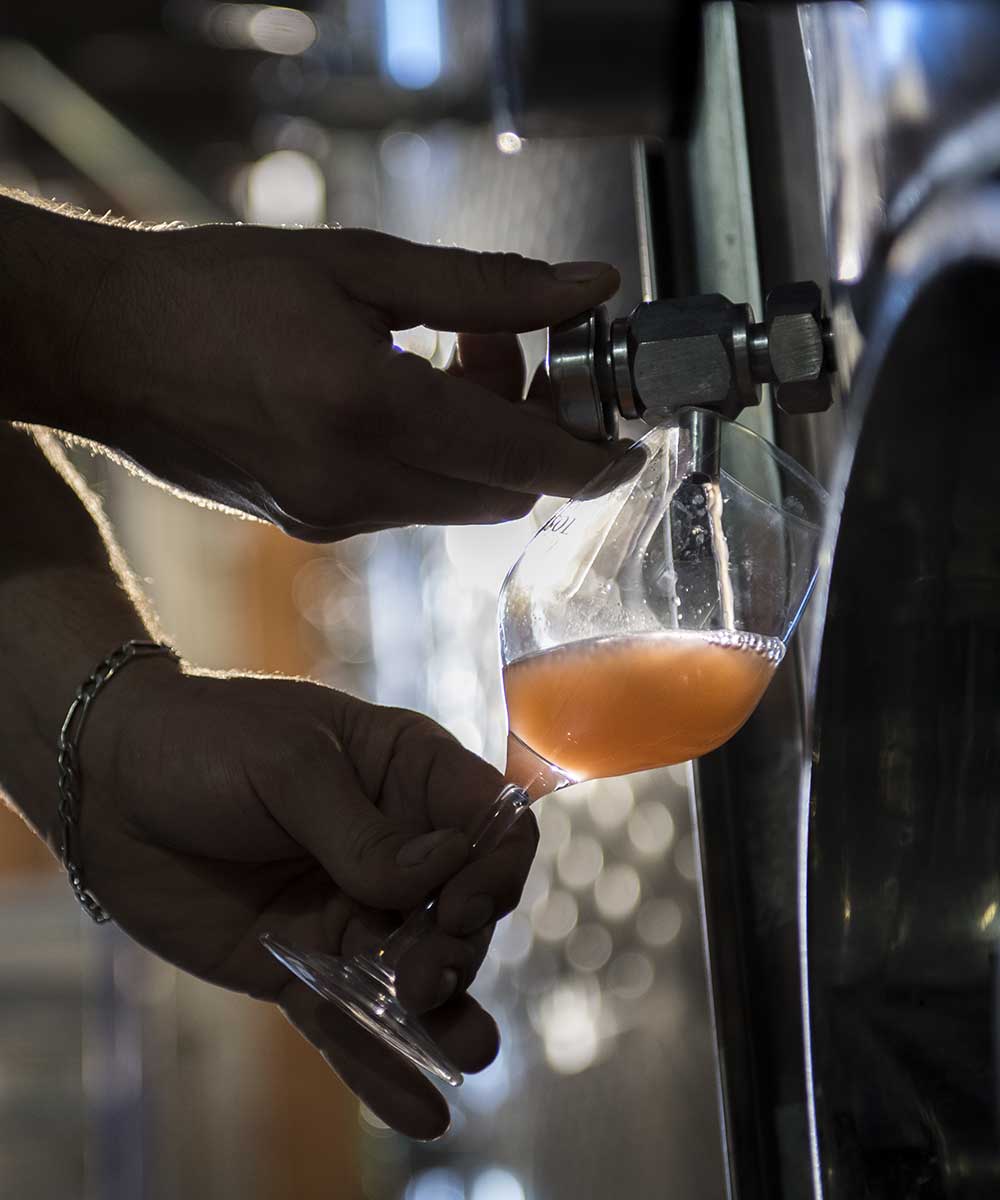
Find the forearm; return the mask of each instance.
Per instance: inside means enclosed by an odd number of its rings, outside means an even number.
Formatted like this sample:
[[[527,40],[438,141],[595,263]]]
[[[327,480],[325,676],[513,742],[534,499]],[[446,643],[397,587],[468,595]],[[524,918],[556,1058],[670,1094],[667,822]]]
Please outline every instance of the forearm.
[[[87,316],[100,289],[121,252],[124,232],[61,210],[29,202],[0,189],[0,359],[4,368],[0,384],[0,417],[78,431],[77,408],[80,403],[76,378],[81,338],[86,336]]]
[[[44,452],[28,433],[0,421],[0,661],[4,684],[0,691],[0,788],[51,846],[55,844],[56,744],[63,717],[81,682],[107,654],[129,638],[150,636],[151,622],[137,607],[137,595],[121,558],[103,522],[97,502],[67,463],[55,443],[43,435]]]

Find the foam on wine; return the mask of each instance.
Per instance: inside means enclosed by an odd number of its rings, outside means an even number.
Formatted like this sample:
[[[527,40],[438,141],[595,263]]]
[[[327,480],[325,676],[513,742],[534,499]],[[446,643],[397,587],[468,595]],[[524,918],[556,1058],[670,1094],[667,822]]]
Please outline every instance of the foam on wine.
[[[705,632],[677,630],[643,635],[582,640],[526,657],[504,667],[504,685],[511,735],[574,780],[608,777],[684,761],[714,750],[739,730],[758,703],[785,651],[779,639],[732,631]]]

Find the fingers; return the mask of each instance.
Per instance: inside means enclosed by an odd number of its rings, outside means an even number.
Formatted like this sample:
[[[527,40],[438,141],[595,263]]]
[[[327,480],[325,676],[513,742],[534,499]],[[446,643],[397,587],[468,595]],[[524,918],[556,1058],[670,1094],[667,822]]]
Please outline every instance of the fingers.
[[[514,403],[520,402],[523,394],[525,368],[523,355],[516,335],[507,333],[491,334],[460,333],[458,339],[458,358],[448,369],[448,374],[458,378],[463,378]]]
[[[530,511],[537,499],[537,494],[513,491],[440,475],[426,470],[396,462],[391,473],[372,465],[370,491],[363,481],[356,481],[353,501],[362,505],[370,519],[380,524],[489,524],[520,518]],[[337,493],[331,490],[335,501]]]
[[[372,907],[402,910],[413,908],[451,877],[468,860],[468,837],[457,827],[439,827],[430,831],[419,817],[398,819],[387,817],[367,798],[355,770],[332,733],[309,725],[294,744],[285,744],[282,754],[272,751],[255,770],[254,786],[284,830],[319,861],[331,878],[353,898]]]
[[[426,361],[407,354],[380,350],[373,366],[384,402],[382,433],[385,452],[397,461],[432,473],[513,492],[570,497],[607,465],[611,456],[607,447],[578,440],[561,428],[467,380],[455,378],[430,366]]]
[[[461,828],[469,839],[476,835],[485,814],[493,809],[504,782],[501,774],[429,719],[416,719],[404,710],[373,709],[365,705],[348,720],[341,716],[338,723],[350,731],[346,749],[355,757],[361,777],[370,790],[379,786],[380,804],[387,815],[398,819],[409,810],[423,809],[432,828]],[[412,967],[416,977],[406,1004],[423,1009],[440,1001],[436,988],[445,967],[455,968],[464,987],[472,980],[484,945],[476,944],[474,955],[451,943],[486,928],[517,905],[538,844],[537,824],[532,813],[523,812],[493,851],[463,866],[445,883],[440,895],[436,933],[441,939],[428,952],[426,969],[413,959],[403,963],[405,976]],[[391,756],[387,769],[384,756]]]
[[[418,1069],[361,1027],[333,1004],[324,1001],[303,984],[296,981],[289,984],[281,998],[280,1006],[294,1026],[315,1046],[352,1091],[384,1122],[407,1136],[430,1141],[446,1132],[450,1122],[448,1107],[443,1097]]]
[[[443,933],[456,937],[466,937],[494,922],[517,906],[538,845],[538,827],[533,813],[529,810],[522,812],[494,850],[478,858],[473,850],[471,860],[446,883],[440,894],[436,922]],[[484,813],[492,807],[500,789],[497,785],[498,774],[477,758],[455,741],[442,739],[437,747],[432,767],[426,775],[429,807],[436,824],[459,824],[471,838],[475,833]]]
[[[447,936],[440,928],[431,929],[402,956],[396,967],[396,990],[401,1003],[413,1013],[425,1013],[444,1004],[454,996],[459,995],[470,987],[486,954],[493,929],[491,924],[467,939]]]
[[[447,1102],[420,1071],[334,1006],[325,1001],[296,980],[287,986],[279,1005],[293,1025],[309,1040],[352,1091],[385,1123],[412,1138],[429,1141],[446,1133],[450,1122]],[[466,1074],[481,1071],[495,1059],[500,1045],[499,1031],[491,1017],[472,997],[462,994],[420,1019],[423,1026],[453,1064]]]
[[[423,1025],[455,1065],[468,1074],[486,1069],[496,1058],[500,1045],[500,1036],[495,1022],[473,997],[462,993],[443,1006],[425,1014],[421,1019]]]
[[[461,329],[474,332],[525,331],[557,323],[608,299],[619,288],[619,273],[607,263],[567,263],[554,265],[508,253],[486,253],[413,243],[371,230],[309,231],[309,243],[317,255],[328,260],[337,282],[357,299],[380,310],[393,328],[408,328],[420,323],[447,330]]]
[[[446,933],[459,937],[468,936],[505,916],[517,906],[538,845],[538,827],[534,815],[529,811],[523,813],[495,850],[480,859],[473,859],[446,884],[440,894],[437,912],[438,926]]]

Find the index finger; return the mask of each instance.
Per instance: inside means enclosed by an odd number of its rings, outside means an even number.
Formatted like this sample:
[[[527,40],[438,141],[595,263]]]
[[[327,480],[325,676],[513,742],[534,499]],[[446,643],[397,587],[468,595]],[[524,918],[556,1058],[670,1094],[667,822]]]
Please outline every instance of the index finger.
[[[613,454],[609,446],[581,441],[524,406],[515,405],[468,380],[452,377],[418,357],[380,346],[375,352],[381,357],[374,370],[384,450],[399,462],[447,477],[523,493],[571,497],[610,462]]]

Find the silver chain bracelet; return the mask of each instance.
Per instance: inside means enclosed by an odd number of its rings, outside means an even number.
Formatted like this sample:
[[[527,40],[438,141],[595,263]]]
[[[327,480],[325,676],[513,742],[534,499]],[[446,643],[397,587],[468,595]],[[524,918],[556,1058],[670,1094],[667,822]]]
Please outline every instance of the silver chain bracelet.
[[[177,660],[176,652],[164,643],[133,639],[125,643],[100,663],[80,687],[65,717],[58,740],[59,798],[58,814],[62,828],[61,858],[74,894],[84,909],[96,923],[103,924],[111,918],[87,888],[80,856],[79,840],[82,782],[79,761],[79,744],[87,714],[94,699],[111,678],[133,659],[155,655],[165,655]]]

